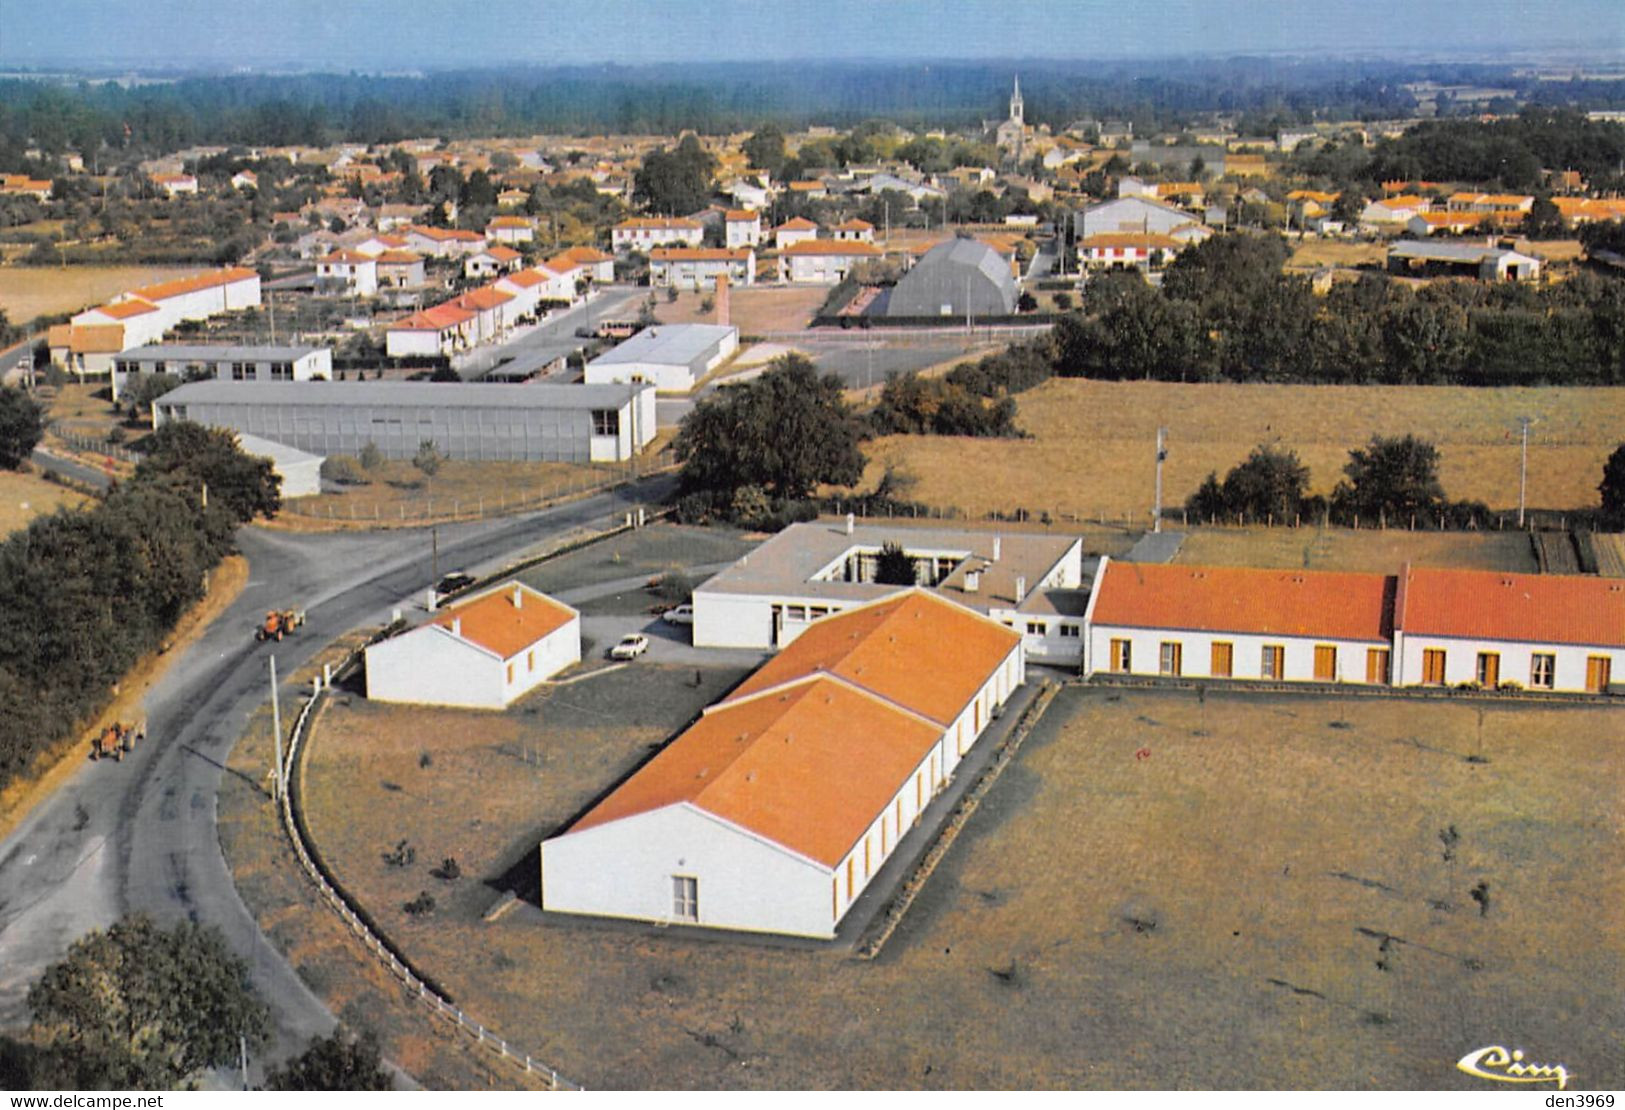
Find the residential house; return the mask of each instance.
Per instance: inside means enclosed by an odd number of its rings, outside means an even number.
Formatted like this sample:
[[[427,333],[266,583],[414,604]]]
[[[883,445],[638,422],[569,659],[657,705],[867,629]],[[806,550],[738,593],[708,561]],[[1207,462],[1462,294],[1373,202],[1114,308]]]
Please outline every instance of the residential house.
[[[815,284],[834,285],[845,279],[856,265],[862,262],[877,260],[883,256],[882,251],[872,243],[855,240],[839,241],[835,240],[803,239],[781,249],[780,278],[796,284]]]
[[[650,252],[650,285],[697,289],[714,288],[718,274],[726,274],[733,286],[753,285],[755,281],[756,260],[754,251],[749,248],[658,247]]]
[[[486,225],[485,234],[488,242],[501,243],[510,246],[533,242],[535,237],[535,226],[533,221],[527,217],[519,216],[497,216]]]
[[[699,247],[703,237],[703,225],[697,221],[684,218],[658,217],[639,217],[625,220],[611,229],[612,249],[617,254],[635,251],[646,253],[657,247],[670,246]]]
[[[760,212],[751,210],[731,209],[726,211],[724,219],[725,246],[730,249],[758,246],[762,240],[762,229]]]
[[[373,296],[378,287],[377,257],[353,250],[340,250],[321,257],[317,263],[317,289],[359,296]]]
[[[803,217],[794,217],[773,229],[775,248],[781,252],[798,243],[817,239],[820,230],[818,224]]]
[[[866,221],[855,217],[834,226],[831,230],[831,236],[835,241],[874,243],[875,226]]]
[[[489,246],[483,250],[465,257],[463,265],[464,276],[468,278],[488,278],[515,271],[522,265],[523,257],[519,251],[507,246]]]

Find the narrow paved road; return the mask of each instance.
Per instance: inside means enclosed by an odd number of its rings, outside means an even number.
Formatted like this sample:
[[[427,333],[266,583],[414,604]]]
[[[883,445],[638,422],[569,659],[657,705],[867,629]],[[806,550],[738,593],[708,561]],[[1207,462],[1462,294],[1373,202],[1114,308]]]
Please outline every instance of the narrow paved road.
[[[81,934],[136,909],[166,921],[188,917],[221,928],[233,948],[250,964],[255,984],[274,1009],[275,1036],[265,1057],[274,1060],[332,1026],[333,1018],[259,931],[234,886],[216,837],[216,795],[228,754],[251,713],[267,699],[267,645],[256,644],[251,631],[267,607],[298,604],[309,612],[305,629],[275,647],[280,673],[290,674],[328,643],[351,628],[384,622],[392,608],[408,604],[431,583],[428,531],[303,535],[248,528],[239,533],[239,547],[250,563],[250,579],[242,594],[175,663],[145,701],[149,740],[123,763],[87,762],[0,844],[0,1030],[27,1024],[26,987]],[[617,522],[629,508],[665,497],[673,479],[663,477],[522,517],[439,528],[440,564],[479,568],[581,526]],[[296,706],[296,690],[285,691],[284,706]]]

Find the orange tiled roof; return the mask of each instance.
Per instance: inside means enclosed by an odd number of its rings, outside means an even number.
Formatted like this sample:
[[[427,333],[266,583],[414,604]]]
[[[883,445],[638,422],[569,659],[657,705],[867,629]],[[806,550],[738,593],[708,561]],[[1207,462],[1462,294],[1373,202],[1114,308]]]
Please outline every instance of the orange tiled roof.
[[[809,675],[828,673],[863,687],[946,728],[962,712],[992,672],[1022,640],[1015,631],[926,590],[915,589],[817,621],[734,690],[725,701],[734,701]]]
[[[534,230],[534,226],[530,218],[517,216],[497,216],[488,223],[487,228],[510,229],[517,229],[526,228]]]
[[[117,320],[122,320],[157,311],[157,306],[144,299],[137,298],[101,305],[92,310]]]
[[[1178,250],[1186,246],[1182,242],[1160,233],[1118,232],[1104,232],[1089,236],[1083,240],[1081,245],[1087,249],[1132,248]]]
[[[695,221],[684,218],[658,217],[640,217],[627,219],[616,225],[617,229],[630,230],[656,230],[663,229],[702,230],[702,225]]]
[[[1430,636],[1556,644],[1560,643],[1616,647],[1625,645],[1625,582],[1612,579],[1561,575],[1539,575],[1405,566],[1396,611],[1396,623],[1406,636]]]
[[[1095,625],[1221,632],[1347,640],[1379,641],[1391,638],[1395,577],[1375,574],[1110,562],[1096,583],[1093,619]]]
[[[514,299],[514,294],[487,285],[460,295],[452,303],[459,307],[477,310],[485,310],[495,308]]]
[[[507,262],[523,257],[522,253],[510,247],[500,245],[486,248],[482,253],[487,256],[500,261]]]
[[[1416,218],[1433,227],[1470,227],[1487,221],[1491,214],[1483,212],[1444,212],[1430,211],[1417,214]]]
[[[72,352],[81,354],[104,353],[116,353],[125,349],[124,338],[124,328],[123,324],[83,325],[63,324],[49,327],[47,345],[54,349],[66,348]]]
[[[864,220],[854,217],[843,222],[835,226],[834,230],[861,231],[875,231],[874,225]]]
[[[548,281],[548,276],[533,267],[519,270],[506,276],[501,279],[502,283],[515,285],[524,288],[530,288]]]
[[[569,248],[556,257],[577,264],[588,265],[612,261],[612,256],[589,246],[578,246]]]
[[[730,222],[759,222],[760,214],[754,211],[734,209],[728,209],[725,214],[725,221]]]
[[[162,283],[141,287],[132,291],[134,296],[153,302],[250,279],[258,279],[257,271],[242,267],[229,267]]]
[[[940,738],[940,729],[834,679],[814,676],[766,697],[718,704],[571,827],[574,832],[685,802],[833,869]]]
[[[375,257],[357,251],[345,249],[339,249],[317,260],[323,263],[352,264],[362,264],[376,261]]]
[[[512,658],[576,618],[575,611],[527,586],[513,584],[442,609],[428,624],[450,629],[455,621],[459,624],[461,638],[485,648],[505,660]],[[521,594],[521,604],[515,605],[516,593]]]
[[[819,226],[817,223],[804,217],[795,217],[773,229],[775,231],[817,231]]]
[[[453,303],[447,302],[415,313],[391,325],[388,330],[397,331],[442,331],[462,324],[476,318],[476,313]]]
[[[380,265],[397,264],[413,264],[423,261],[422,256],[414,252],[407,250],[392,249],[383,252],[376,256],[376,260]]]
[[[484,236],[472,231],[457,229],[446,229],[417,225],[413,225],[407,230],[434,241],[458,241],[467,242],[482,241]]]
[[[858,240],[802,240],[794,243],[783,249],[782,254],[789,257],[804,256],[832,256],[851,255],[878,256],[882,253],[879,247],[871,243]]]

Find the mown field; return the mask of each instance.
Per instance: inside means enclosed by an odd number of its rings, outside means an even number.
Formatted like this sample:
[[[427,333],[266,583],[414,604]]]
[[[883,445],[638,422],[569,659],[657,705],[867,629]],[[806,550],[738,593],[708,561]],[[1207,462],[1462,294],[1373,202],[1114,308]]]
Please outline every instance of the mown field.
[[[1573,707],[1076,689],[1063,693],[973,818],[876,962],[818,948],[724,938],[695,939],[641,926],[546,920],[529,907],[484,924],[497,873],[535,874],[534,843],[580,810],[729,680],[719,673],[690,690],[691,670],[634,668],[533,699],[505,716],[381,707],[356,699],[324,716],[307,775],[311,826],[333,866],[386,928],[468,1008],[592,1088],[1484,1088],[1453,1065],[1472,1048],[1509,1043],[1568,1067],[1587,1090],[1625,1083],[1625,1045],[1613,1013],[1625,980],[1625,850],[1614,804],[1625,782],[1613,709]],[[395,868],[381,858],[404,838],[417,850],[414,863]],[[436,897],[433,913],[413,919],[401,907],[422,890]],[[464,877],[449,883],[427,873],[451,854]]]
[[[90,500],[83,495],[47,481],[35,474],[0,470],[0,540],[25,527],[35,517],[53,512],[60,506],[75,508]]]
[[[1539,569],[1529,535],[1518,530],[1485,533],[1297,528],[1190,528],[1173,562],[1184,564],[1395,573],[1407,562],[1419,565],[1534,573]]]
[[[873,487],[888,464],[917,480],[908,495],[928,504],[979,513],[1017,508],[1147,520],[1154,489],[1154,448],[1157,427],[1169,429],[1164,504],[1180,506],[1211,470],[1222,475],[1262,442],[1293,448],[1311,471],[1311,491],[1327,494],[1341,477],[1349,449],[1364,445],[1372,435],[1416,434],[1441,448],[1441,479],[1450,498],[1481,500],[1495,508],[1516,508],[1519,470],[1519,415],[1531,416],[1528,505],[1557,509],[1596,506],[1603,462],[1625,438],[1625,390],[1594,388],[1497,389],[1110,382],[1054,379],[1019,397],[1018,423],[1031,437],[1021,440],[889,436],[870,443],[867,482]]]
[[[734,288],[730,294],[730,321],[744,335],[803,329],[828,295],[829,289],[796,287],[792,288]],[[680,293],[676,301],[668,302],[664,291],[658,290],[655,315],[662,323],[716,323],[715,306],[709,311],[701,311],[701,301],[710,295],[689,291]]]
[[[94,305],[137,286],[155,283],[200,272],[208,267],[200,265],[182,267],[162,266],[92,266],[40,267],[0,266],[0,306],[14,324],[25,324],[39,316],[77,311]]]

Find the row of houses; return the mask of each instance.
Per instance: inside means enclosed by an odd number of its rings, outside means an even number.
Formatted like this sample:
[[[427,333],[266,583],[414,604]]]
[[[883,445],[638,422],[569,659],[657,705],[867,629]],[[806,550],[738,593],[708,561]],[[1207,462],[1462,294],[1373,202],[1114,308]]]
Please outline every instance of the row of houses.
[[[117,353],[156,343],[169,331],[184,322],[201,322],[229,312],[261,306],[261,280],[257,271],[241,267],[230,267],[132,289],[105,303],[72,315],[68,324],[51,326],[46,339],[53,362],[73,372],[98,376],[110,373]]]

